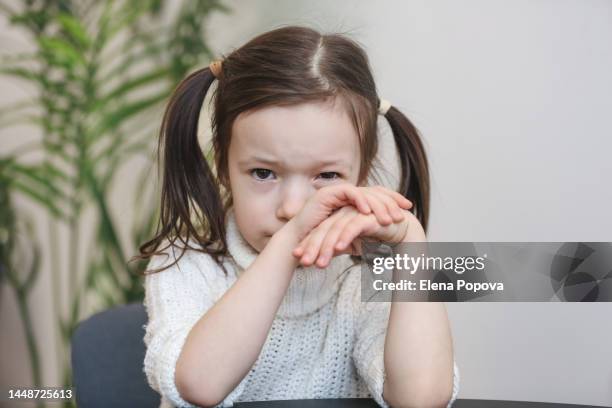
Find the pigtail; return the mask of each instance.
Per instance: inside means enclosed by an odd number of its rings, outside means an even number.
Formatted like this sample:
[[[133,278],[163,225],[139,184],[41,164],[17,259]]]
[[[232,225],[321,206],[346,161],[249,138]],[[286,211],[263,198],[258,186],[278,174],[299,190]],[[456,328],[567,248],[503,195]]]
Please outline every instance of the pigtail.
[[[227,246],[225,239],[225,229],[221,196],[215,178],[199,145],[197,132],[199,115],[207,92],[215,78],[207,66],[193,73],[183,80],[173,92],[163,117],[158,144],[158,163],[163,150],[163,170],[161,196],[160,216],[155,237],[140,246],[140,259],[145,259],[161,253],[170,246],[174,247],[177,239],[183,244],[181,253],[174,263],[163,268],[174,265],[188,248],[211,254],[219,264],[218,255],[225,253]],[[201,248],[192,248],[188,242],[192,236],[198,242]],[[208,245],[217,242],[221,243],[221,248],[204,250]],[[168,240],[168,245],[158,250],[164,240]],[[202,233],[198,232],[196,225],[204,227]]]
[[[391,106],[386,113],[385,116],[392,130],[399,156],[401,165],[400,185],[399,192],[413,202],[415,215],[424,228],[427,233],[430,201],[430,179],[428,162],[425,150],[420,136],[416,128],[409,119],[396,108]]]

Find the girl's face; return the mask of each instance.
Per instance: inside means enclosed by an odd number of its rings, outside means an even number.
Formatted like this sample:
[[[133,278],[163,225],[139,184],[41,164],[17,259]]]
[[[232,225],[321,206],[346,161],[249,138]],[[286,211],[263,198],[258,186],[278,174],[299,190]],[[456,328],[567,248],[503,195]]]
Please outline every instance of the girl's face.
[[[236,223],[244,239],[258,252],[263,249],[272,235],[301,210],[306,200],[319,188],[339,182],[357,183],[360,163],[360,151],[358,135],[345,109],[339,103],[315,102],[285,107],[274,106],[240,114],[234,121],[228,159],[229,180]]]

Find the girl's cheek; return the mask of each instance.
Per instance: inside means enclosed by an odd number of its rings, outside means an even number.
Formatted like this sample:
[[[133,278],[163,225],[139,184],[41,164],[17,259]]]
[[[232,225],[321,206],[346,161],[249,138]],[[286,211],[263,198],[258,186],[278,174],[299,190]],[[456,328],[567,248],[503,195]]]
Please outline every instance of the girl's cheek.
[[[245,188],[245,192],[248,198],[247,199],[256,202],[263,202],[272,200],[275,193],[276,188],[275,183],[267,182],[260,182],[255,180],[251,180]]]
[[[259,201],[269,195],[273,188],[270,184],[272,183],[259,182],[247,176],[240,178],[232,187],[232,194],[236,201],[240,201],[246,204],[256,201]]]
[[[271,183],[259,183],[259,185],[251,185],[247,193],[243,198],[249,207],[252,208],[254,215],[264,216],[275,213],[276,207],[276,187]]]
[[[250,183],[249,189],[252,194],[261,195],[267,194],[275,190],[275,183],[269,182],[262,182],[254,180]]]

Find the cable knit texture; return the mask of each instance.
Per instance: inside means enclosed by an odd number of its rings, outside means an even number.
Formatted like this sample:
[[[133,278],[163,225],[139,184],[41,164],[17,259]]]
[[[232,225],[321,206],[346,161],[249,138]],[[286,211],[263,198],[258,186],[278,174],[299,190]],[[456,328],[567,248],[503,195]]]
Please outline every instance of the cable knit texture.
[[[329,266],[323,270],[313,267],[297,267],[258,358],[249,372],[236,387],[218,406],[223,407],[233,406],[234,402],[248,401],[329,398],[373,398],[380,406],[388,407],[382,396],[385,371],[383,362],[385,337],[391,303],[361,302],[360,265],[354,265],[349,255],[342,255],[333,258]],[[209,255],[188,249],[177,264],[161,272],[145,277],[145,305],[148,315],[144,340],[147,347],[144,368],[150,386],[162,395],[160,407],[195,407],[182,398],[175,385],[175,367],[188,333],[195,324],[255,260],[257,254],[243,238],[237,228],[232,211],[227,216],[227,239],[230,256],[224,258],[223,263],[228,272],[227,276]],[[149,263],[150,270],[174,262],[175,253],[168,249],[168,257],[154,256]],[[453,395],[448,407],[452,405],[459,391],[459,370],[454,363]]]

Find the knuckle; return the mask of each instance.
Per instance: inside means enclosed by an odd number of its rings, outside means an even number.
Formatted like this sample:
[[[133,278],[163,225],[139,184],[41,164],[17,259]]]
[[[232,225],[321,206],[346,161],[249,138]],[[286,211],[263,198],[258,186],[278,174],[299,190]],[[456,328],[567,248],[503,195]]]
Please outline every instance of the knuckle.
[[[380,200],[376,197],[371,197],[370,200],[371,205],[377,210],[380,210],[382,204],[381,204]]]
[[[316,247],[319,242],[320,242],[322,238],[322,234],[319,232],[315,234],[314,234],[312,239],[309,244],[311,248],[312,247]]]
[[[350,224],[345,227],[344,231],[349,234],[355,233],[360,228],[357,222]]]
[[[332,252],[331,250],[331,246],[333,242],[331,240],[327,240],[323,243],[325,244],[323,247],[322,253],[326,255],[328,255]]]
[[[353,209],[349,206],[345,206],[338,210],[338,213],[342,215],[345,214],[349,214],[353,212]]]

